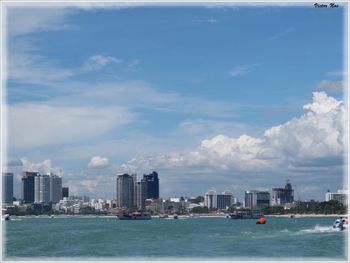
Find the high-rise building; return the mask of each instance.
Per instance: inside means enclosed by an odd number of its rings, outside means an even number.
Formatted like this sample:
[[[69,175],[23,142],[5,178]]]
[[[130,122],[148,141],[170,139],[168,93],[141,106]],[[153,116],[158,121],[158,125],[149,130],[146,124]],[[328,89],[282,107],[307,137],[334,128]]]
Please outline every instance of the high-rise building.
[[[217,208],[220,209],[226,209],[231,206],[232,202],[232,193],[227,191],[225,191],[221,194],[218,194],[217,197]]]
[[[254,190],[250,190],[245,192],[245,207],[251,209],[262,209],[270,205],[270,193],[267,191]]]
[[[335,200],[344,205],[347,205],[348,199],[348,191],[346,190],[338,190],[337,193],[335,193],[327,192],[325,195],[325,201]]]
[[[57,175],[51,174],[50,177],[50,202],[54,203],[58,203],[62,198],[62,177]]]
[[[68,199],[69,195],[69,187],[62,187],[62,199],[65,197],[67,197]]]
[[[22,182],[22,198],[24,203],[34,203],[35,197],[35,178],[40,174],[36,172],[25,172],[23,173]]]
[[[292,203],[294,200],[294,190],[293,190],[291,185],[289,182],[289,180],[288,179],[284,188],[272,188],[270,195],[271,197],[271,205],[274,206],[280,205],[284,205],[287,203]]]
[[[11,205],[13,201],[13,173],[2,173],[2,203],[5,205]]]
[[[205,195],[204,202],[205,206],[206,206],[210,209],[217,208],[217,194],[215,190],[209,190]]]
[[[159,197],[159,180],[157,172],[154,171],[150,174],[145,174],[143,175],[143,179],[140,181],[145,183],[146,190],[146,199],[158,199]]]
[[[135,182],[134,185],[134,207],[135,205],[138,209],[143,210],[145,207],[146,192],[145,191],[146,189],[145,182],[141,181],[142,182]]]
[[[62,178],[59,176],[52,174],[48,174],[46,175],[39,175],[35,177],[35,203],[58,203],[62,198]]]
[[[117,175],[116,189],[117,193],[117,205],[119,208],[132,209],[134,206],[134,177],[128,174],[119,174],[121,175]]]
[[[35,177],[35,185],[34,190],[35,188],[35,203],[49,203],[50,201],[50,175],[39,175]]]
[[[232,202],[232,193],[227,191],[225,191],[221,194],[216,194],[218,193],[214,190],[209,190],[205,195],[204,200],[204,204],[210,209],[216,208],[219,209],[226,209],[231,206]]]

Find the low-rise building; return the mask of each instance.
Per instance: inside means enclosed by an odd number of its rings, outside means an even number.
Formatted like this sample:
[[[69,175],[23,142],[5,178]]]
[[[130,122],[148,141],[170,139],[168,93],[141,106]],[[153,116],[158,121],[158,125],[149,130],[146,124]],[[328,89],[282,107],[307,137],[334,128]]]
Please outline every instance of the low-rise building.
[[[336,200],[340,203],[344,204],[342,205],[347,205],[348,199],[348,190],[344,189],[341,189],[336,192],[338,193],[327,192],[325,195],[325,201]]]

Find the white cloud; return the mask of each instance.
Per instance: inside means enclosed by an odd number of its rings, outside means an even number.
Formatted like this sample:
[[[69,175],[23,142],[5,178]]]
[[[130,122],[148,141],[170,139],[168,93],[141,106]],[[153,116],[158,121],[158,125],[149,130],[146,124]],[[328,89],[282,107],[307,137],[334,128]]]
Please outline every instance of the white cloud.
[[[55,61],[53,61],[45,57],[34,55],[27,53],[14,52],[9,52],[8,67],[8,79],[24,83],[47,84],[51,83],[65,80],[70,77],[74,76],[76,74],[75,69],[64,69],[56,65]]]
[[[22,171],[39,172],[42,174],[54,173],[55,174],[60,175],[64,172],[63,171],[61,168],[57,167],[53,167],[50,159],[47,159],[41,162],[35,163],[34,163],[27,158],[25,157],[21,158],[21,160],[20,158]]]
[[[347,141],[346,132],[344,127],[346,112],[344,104],[322,92],[315,92],[313,96],[313,102],[304,106],[306,113],[299,118],[295,118],[284,124],[267,129],[262,137],[258,138],[249,136],[244,134],[237,138],[232,138],[224,135],[220,135],[202,141],[201,145],[196,149],[191,151],[131,160],[120,167],[125,170],[170,169],[180,168],[190,170],[194,167],[205,167],[214,171],[272,171],[276,169],[288,170],[297,167],[319,167],[326,163],[328,167],[342,165],[344,150]]]
[[[36,8],[30,7],[25,8],[21,7],[17,7],[13,5],[8,5],[7,14],[7,20],[8,32],[9,36],[17,36],[42,31],[46,31],[63,30],[75,28],[67,22],[67,17],[74,11],[64,8],[48,8],[37,6]]]
[[[78,28],[69,21],[69,16],[78,12],[81,10],[88,11],[98,9],[111,9],[132,8],[141,5],[140,3],[99,3],[77,2],[45,3],[46,2],[38,3],[27,3],[23,2],[19,3],[12,2],[8,2],[3,5],[6,19],[8,35],[11,36],[20,36],[43,31],[69,30]]]
[[[85,188],[88,192],[93,193],[96,191],[96,187],[100,184],[95,180],[83,180],[80,182],[80,186],[82,187],[79,187],[80,189]]]
[[[27,148],[82,141],[99,135],[103,135],[104,133],[127,124],[136,119],[136,115],[120,107],[113,106],[107,107],[81,106],[69,106],[50,104],[45,104],[25,103],[23,104],[15,104],[8,106],[8,133],[9,147],[14,148]]]
[[[158,154],[148,157],[143,154],[120,165],[111,164],[106,158],[96,154],[90,161],[89,167],[97,167],[101,169],[88,169],[75,174],[66,174],[65,178],[70,186],[80,193],[84,193],[96,196],[110,197],[115,195],[115,174],[122,172],[143,174],[155,170],[161,175],[161,188],[163,194],[180,194],[197,192],[199,194],[212,186],[222,189],[229,189],[234,190],[236,195],[250,187],[259,187],[268,188],[282,184],[285,178],[291,178],[293,183],[298,182],[300,190],[304,189],[301,197],[314,196],[324,189],[338,187],[342,180],[344,149],[348,142],[346,123],[347,109],[344,103],[335,99],[322,92],[314,92],[312,101],[304,106],[305,113],[283,124],[267,129],[261,137],[254,137],[244,134],[237,137],[230,137],[226,135],[219,135],[203,140],[198,147],[188,150],[166,154]],[[51,162],[47,160],[40,164],[36,164],[34,168],[51,166]],[[31,170],[31,162],[23,165]],[[320,188],[315,189],[315,184]]]
[[[143,109],[145,108],[157,111],[166,112],[188,113],[209,116],[230,117],[234,116],[234,106],[232,103],[220,102],[182,95],[174,92],[164,91],[160,89],[157,89],[152,85],[146,82],[140,81],[129,81],[125,82],[118,82],[100,83],[95,85],[91,85],[87,83],[75,83],[75,85],[70,87],[70,97],[57,98],[57,103],[63,104],[67,103],[67,98],[69,98],[69,101],[73,101],[78,104],[109,105],[119,105],[126,108],[137,109]]]
[[[302,107],[305,109],[311,111],[317,114],[327,113],[332,111],[335,110],[339,110],[339,107],[344,103],[341,101],[339,101],[334,98],[329,96],[324,92],[314,92],[313,95],[313,103],[307,104]]]
[[[324,90],[332,92],[341,92],[345,90],[346,86],[345,87],[345,82],[341,81],[323,80],[319,82],[316,87],[319,90]]]
[[[241,66],[237,66],[229,70],[229,72],[228,72],[230,76],[235,77],[247,74],[249,71],[249,65],[239,65]]]
[[[114,57],[101,55],[96,55],[92,56],[83,64],[82,69],[84,71],[88,71],[86,72],[98,70],[108,65],[109,64],[118,64],[122,63],[122,60]]]
[[[31,48],[27,46],[23,51],[21,47],[17,51],[17,47],[9,52],[8,67],[8,79],[19,82],[24,83],[51,85],[69,80],[73,77],[78,75],[100,70],[105,67],[112,64],[121,64],[123,60],[110,56],[98,55],[94,55],[90,57],[80,66],[73,68],[68,67],[64,68],[59,66],[58,62],[47,57],[37,55],[36,56]]]
[[[88,168],[103,168],[109,165],[109,160],[106,158],[104,158],[99,156],[96,156],[92,157],[88,165]]]
[[[332,70],[328,72],[327,73],[328,76],[344,76],[346,75],[346,71],[338,69],[334,69],[336,70]]]

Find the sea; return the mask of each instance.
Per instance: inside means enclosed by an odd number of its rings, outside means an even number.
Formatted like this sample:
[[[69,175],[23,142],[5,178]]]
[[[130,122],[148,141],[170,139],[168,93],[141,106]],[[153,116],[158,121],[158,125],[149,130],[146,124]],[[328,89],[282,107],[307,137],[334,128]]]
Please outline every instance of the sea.
[[[202,218],[156,219],[135,221],[112,218],[20,218],[2,222],[4,232],[3,237],[3,259],[8,260],[142,260],[235,260],[239,261],[244,260],[320,260],[324,261],[337,260],[344,261],[348,259],[347,250],[347,230],[341,231],[332,228],[332,224],[336,218],[328,217],[272,218],[268,217],[266,225],[257,225],[255,220],[251,219],[237,220],[225,218]]]

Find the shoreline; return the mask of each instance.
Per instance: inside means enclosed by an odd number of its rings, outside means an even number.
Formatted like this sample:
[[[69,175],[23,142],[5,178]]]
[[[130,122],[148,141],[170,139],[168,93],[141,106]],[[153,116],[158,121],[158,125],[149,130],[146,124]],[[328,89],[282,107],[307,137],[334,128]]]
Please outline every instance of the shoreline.
[[[30,219],[32,218],[37,219],[44,218],[48,219],[65,218],[117,218],[117,216],[115,215],[56,215],[52,216],[42,215],[37,216],[33,215],[28,215],[24,216],[11,216],[11,218],[16,219],[14,218],[23,219]],[[349,215],[330,214],[283,214],[281,215],[264,215],[264,217],[271,218],[291,218],[292,215],[296,218],[317,217],[346,217]],[[179,215],[178,218],[226,218],[227,215],[219,214],[205,214],[199,215],[197,214],[193,216],[181,215]],[[152,216],[152,219],[163,219],[156,216]],[[169,218],[172,218],[172,215],[169,215]]]
[[[264,215],[264,217],[268,217],[285,218],[291,218],[292,215],[294,216],[294,218],[312,217],[346,217],[349,215],[332,214],[281,214],[283,215]]]

